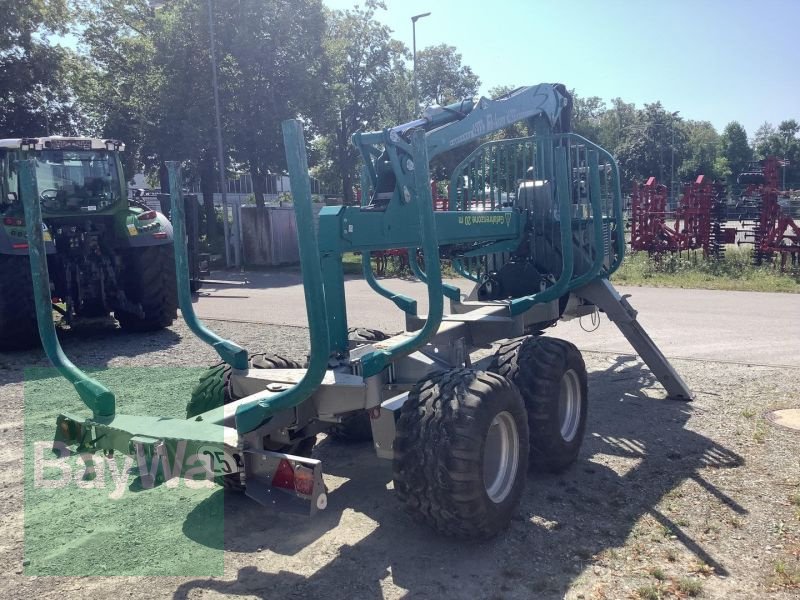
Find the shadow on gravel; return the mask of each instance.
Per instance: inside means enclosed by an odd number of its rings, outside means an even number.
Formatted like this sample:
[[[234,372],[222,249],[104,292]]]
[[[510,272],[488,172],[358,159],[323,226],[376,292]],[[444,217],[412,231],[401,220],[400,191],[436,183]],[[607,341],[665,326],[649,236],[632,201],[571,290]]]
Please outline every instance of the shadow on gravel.
[[[177,345],[182,338],[172,329],[143,333],[132,333],[120,331],[114,320],[81,324],[74,329],[59,331],[58,338],[68,358],[81,368],[104,368],[113,358],[138,356],[144,353],[167,349]],[[0,384],[22,382],[24,370],[34,367],[52,367],[41,347],[29,350],[16,352],[0,352]]]
[[[391,479],[391,466],[376,459],[369,446],[350,448],[334,442],[321,444],[315,456],[323,460],[327,473],[349,480],[330,494],[328,510],[313,519],[273,514],[245,498],[225,497],[225,549],[234,553],[253,553],[253,562],[269,565],[270,552],[287,557],[275,559],[309,575],[283,570],[270,574],[250,565],[239,569],[233,581],[202,579],[183,583],[174,594],[175,599],[193,598],[196,590],[212,590],[229,595],[251,595],[263,598],[382,598],[382,581],[388,578],[411,598],[493,598],[516,597],[561,598],[579,575],[589,568],[598,555],[625,545],[630,536],[643,535],[641,540],[648,548],[672,536],[720,576],[728,572],[708,548],[682,531],[672,519],[655,508],[663,498],[687,479],[697,482],[712,500],[721,501],[733,514],[744,514],[748,511],[703,478],[702,468],[736,468],[744,463],[740,456],[684,426],[692,411],[692,405],[647,397],[644,390],[664,395],[647,368],[632,356],[611,358],[606,369],[589,373],[590,411],[586,437],[578,462],[561,476],[531,473],[519,513],[507,531],[485,543],[448,540],[411,521],[386,488]],[[191,537],[192,531],[202,529],[203,507],[199,506],[185,523],[184,533]],[[647,514],[655,520],[653,530],[645,535],[633,527]],[[316,542],[314,549],[304,555],[306,562],[299,565],[291,557]],[[350,511],[366,515],[369,519],[353,515]],[[333,531],[341,522],[342,531]]]

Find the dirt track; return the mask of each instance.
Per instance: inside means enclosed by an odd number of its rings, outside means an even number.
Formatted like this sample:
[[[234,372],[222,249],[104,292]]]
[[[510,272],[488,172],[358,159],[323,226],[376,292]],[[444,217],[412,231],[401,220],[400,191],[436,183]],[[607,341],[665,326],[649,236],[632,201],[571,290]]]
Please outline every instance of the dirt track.
[[[563,476],[531,475],[520,510],[508,531],[489,543],[467,544],[445,540],[414,524],[398,507],[392,493],[390,465],[376,459],[368,446],[345,446],[322,438],[314,455],[324,461],[330,495],[329,509],[314,519],[275,515],[243,498],[226,496],[224,512],[224,575],[220,577],[90,578],[28,577],[23,574],[22,367],[46,364],[38,354],[0,355],[0,408],[3,412],[0,483],[0,559],[11,571],[3,586],[3,597],[211,598],[226,594],[241,597],[286,598],[562,598],[687,597],[698,586],[705,598],[795,598],[800,580],[800,506],[800,478],[799,435],[765,425],[760,414],[770,406],[799,406],[800,382],[797,370],[678,360],[675,365],[699,396],[691,406],[662,400],[663,392],[647,370],[629,356],[591,352],[584,354],[590,374],[590,414],[587,435],[578,463]],[[189,336],[182,323],[155,336],[119,336],[102,329],[85,340],[67,335],[66,350],[81,366],[200,366],[213,360],[211,351]],[[216,322],[214,327],[255,350],[266,347],[302,359],[307,345],[304,330],[292,327],[270,329],[270,339],[256,343],[257,333],[249,324]],[[186,517],[165,535],[183,536],[181,544],[215,545],[213,540],[197,533],[221,491],[215,491],[196,506],[185,506]],[[103,545],[75,520],[76,551],[102,559]],[[176,389],[153,404],[177,413],[189,389]],[[164,389],[131,382],[127,395],[154,397]],[[157,532],[128,530],[117,538],[146,540]],[[145,503],[149,492],[142,492],[136,502]],[[188,387],[191,378],[183,378],[179,387]]]

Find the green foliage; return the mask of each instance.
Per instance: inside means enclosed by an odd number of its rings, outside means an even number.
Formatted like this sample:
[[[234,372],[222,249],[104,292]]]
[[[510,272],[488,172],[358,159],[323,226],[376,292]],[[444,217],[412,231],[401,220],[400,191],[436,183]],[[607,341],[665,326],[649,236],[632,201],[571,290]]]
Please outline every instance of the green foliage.
[[[725,161],[726,175],[730,175],[734,178],[746,169],[749,163],[753,158],[753,151],[748,142],[746,131],[737,121],[732,121],[726,126],[720,139],[720,149],[722,157]]]
[[[624,177],[626,181],[642,180],[654,175],[663,183],[669,183],[674,153],[674,162],[676,174],[686,154],[687,140],[687,131],[681,124],[681,119],[676,115],[665,110],[659,101],[653,104],[646,104],[643,109],[636,111],[633,122],[623,128],[616,154]]]
[[[777,129],[770,123],[764,123],[756,132],[753,140],[756,158],[761,159],[772,156],[787,160],[788,164],[781,174],[785,177],[787,189],[800,188],[800,140],[797,135],[800,131],[800,126],[795,119],[790,119],[781,122]]]
[[[621,284],[706,289],[783,292],[800,293],[800,273],[783,273],[770,266],[753,267],[750,249],[728,247],[723,261],[705,260],[701,253],[686,255],[669,254],[659,257],[650,257],[644,251],[627,255],[620,268],[612,277],[614,283]]]
[[[462,56],[455,47],[443,43],[435,46],[427,47],[417,53],[417,77],[420,102],[422,106],[431,105],[446,105],[476,95],[480,85],[480,80],[470,67],[462,64]]]
[[[356,181],[356,172],[359,156],[349,139],[356,131],[377,128],[390,120],[392,103],[387,102],[390,91],[396,91],[404,80],[400,66],[407,51],[402,44],[391,37],[391,30],[375,20],[375,11],[383,6],[379,3],[369,1],[366,6],[328,13],[327,31],[324,38],[326,99],[320,106],[316,122],[320,132],[328,140],[315,148],[324,162],[314,173],[323,181],[329,181],[338,177],[345,202],[351,204],[354,200],[353,188]],[[402,104],[393,108],[402,113],[408,109]]]
[[[70,23],[71,13],[65,0],[6,0],[0,10],[0,127],[3,137],[32,136],[51,134],[73,135],[83,128],[84,121],[80,112],[74,105],[75,92],[71,83],[81,65],[72,52],[60,47],[51,45],[47,40],[49,34],[66,32]]]

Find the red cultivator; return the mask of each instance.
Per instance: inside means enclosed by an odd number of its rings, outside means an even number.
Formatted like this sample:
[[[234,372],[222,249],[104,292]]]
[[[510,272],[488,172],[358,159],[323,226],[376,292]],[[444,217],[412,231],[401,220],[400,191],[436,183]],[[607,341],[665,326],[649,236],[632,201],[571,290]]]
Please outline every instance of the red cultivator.
[[[742,195],[744,205],[748,202],[758,208],[758,219],[751,223],[743,220],[745,241],[754,243],[753,258],[754,264],[759,265],[772,260],[776,254],[780,256],[781,270],[785,270],[790,258],[792,266],[800,265],[800,227],[788,213],[781,206],[779,199],[788,197],[787,193],[779,191],[779,160],[775,157],[769,157],[760,162],[760,168],[740,174],[737,182],[748,185]]]
[[[701,175],[692,183],[685,185],[676,210],[671,212],[667,210],[667,189],[652,177],[643,185],[635,183],[631,199],[631,246],[634,251],[646,251],[651,254],[659,254],[702,249],[705,256],[721,257],[725,243],[734,241],[728,239],[728,232],[724,226],[725,218],[724,186],[706,181],[705,176]]]

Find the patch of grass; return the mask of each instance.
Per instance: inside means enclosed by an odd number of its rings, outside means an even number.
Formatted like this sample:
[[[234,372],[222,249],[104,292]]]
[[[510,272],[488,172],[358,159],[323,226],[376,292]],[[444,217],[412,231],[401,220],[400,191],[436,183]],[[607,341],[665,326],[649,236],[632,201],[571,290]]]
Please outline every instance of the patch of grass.
[[[750,407],[749,407],[742,410],[741,415],[746,418],[751,418],[756,415],[756,410]]]
[[[666,558],[669,562],[673,563],[677,561],[678,559],[678,552],[673,549],[669,549],[666,553]]]
[[[723,261],[705,260],[700,253],[693,255],[666,255],[659,258],[651,257],[643,251],[627,255],[620,268],[612,277],[614,284],[640,285],[647,286],[772,292],[800,293],[800,271],[783,273],[769,265],[758,267],[752,266],[750,249],[727,246]]]
[[[765,442],[766,436],[767,431],[766,426],[763,422],[759,421],[756,425],[753,434],[753,438],[757,443],[762,444]]]
[[[659,581],[663,581],[666,580],[666,574],[661,568],[657,567],[653,567],[650,571],[650,575]]]
[[[788,564],[782,560],[780,560],[775,563],[774,570],[776,576],[774,579],[776,584],[784,587],[793,588],[800,588],[800,568]]]
[[[742,520],[738,518],[735,517],[731,517],[728,521],[732,528],[737,529],[741,529],[744,525]]]
[[[685,577],[680,579],[677,583],[678,590],[691,597],[696,597],[701,595],[703,590],[703,582],[694,578]]]
[[[642,600],[661,600],[663,596],[661,589],[656,585],[649,585],[638,588],[637,592],[639,596]]]
[[[790,503],[794,506],[800,508],[800,492],[791,495],[789,499]]]

